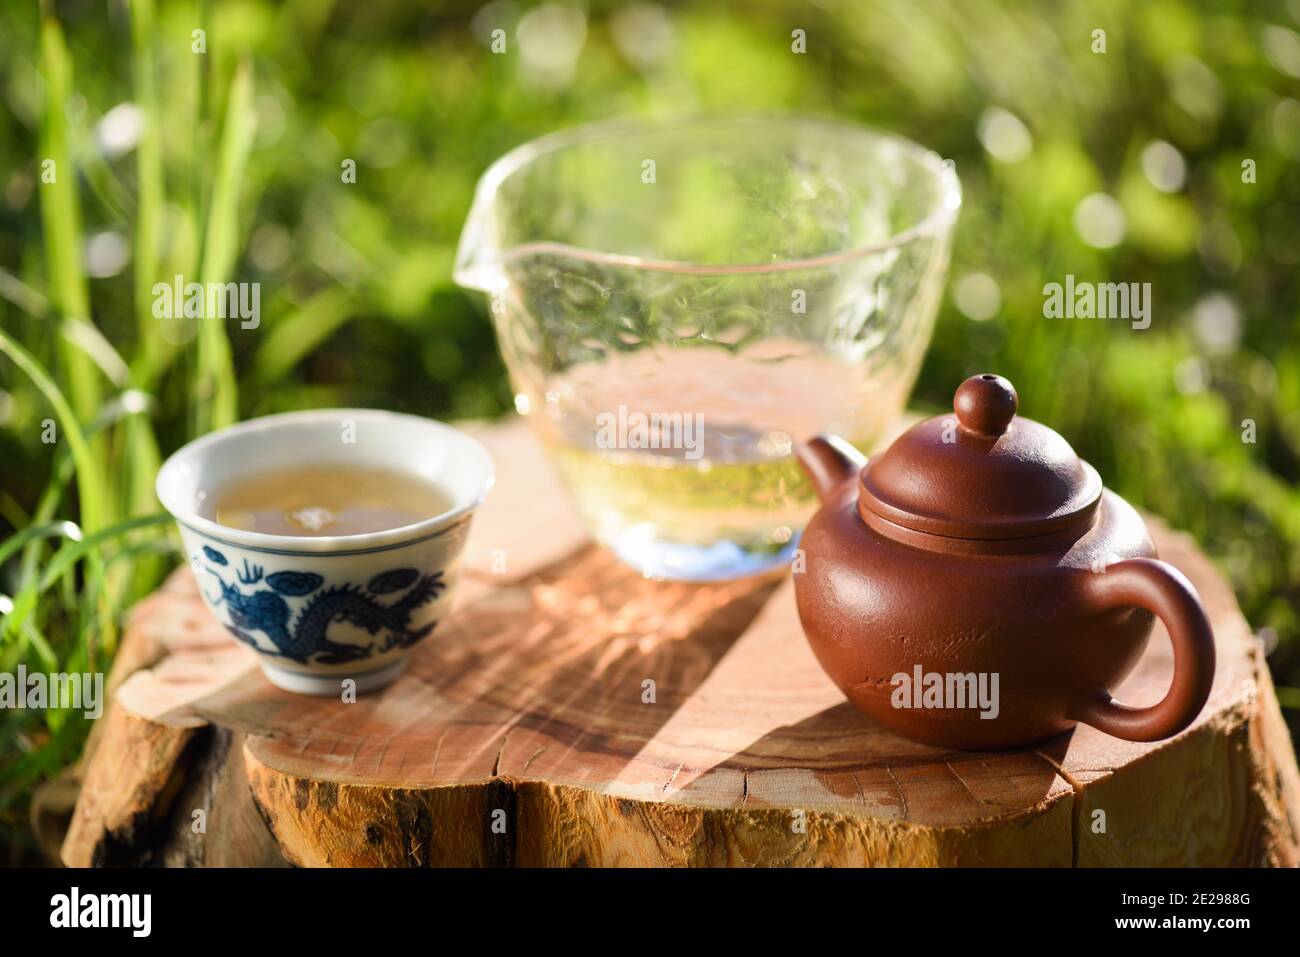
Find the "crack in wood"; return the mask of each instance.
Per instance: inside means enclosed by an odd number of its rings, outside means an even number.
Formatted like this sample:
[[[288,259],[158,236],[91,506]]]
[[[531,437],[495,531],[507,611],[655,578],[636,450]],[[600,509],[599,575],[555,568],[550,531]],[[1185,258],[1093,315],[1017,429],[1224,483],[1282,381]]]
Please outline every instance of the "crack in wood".
[[[945,767],[971,799],[982,806],[998,806],[977,796],[952,765],[950,761],[943,761]]]
[[[435,745],[429,773],[431,778],[435,778],[442,747],[444,741],[453,726],[447,725],[441,732]]]
[[[897,789],[901,804],[901,812],[903,820],[908,818],[908,805],[906,793],[901,782],[894,773],[892,766],[887,764],[885,769]],[[858,788],[864,804],[866,803],[866,797],[859,782]],[[858,782],[856,770],[854,773],[854,781]]]

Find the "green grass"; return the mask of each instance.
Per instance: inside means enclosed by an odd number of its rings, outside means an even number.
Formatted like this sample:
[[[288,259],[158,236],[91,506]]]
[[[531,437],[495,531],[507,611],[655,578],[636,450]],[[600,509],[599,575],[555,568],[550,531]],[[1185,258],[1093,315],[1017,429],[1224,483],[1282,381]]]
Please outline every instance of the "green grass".
[[[593,1],[582,51],[569,79],[531,75],[509,6],[493,7],[512,41],[508,53],[493,56],[470,25],[481,4],[240,0],[131,0],[126,4],[0,4],[0,610],[0,669],[82,670],[110,663],[124,610],[159,581],[178,556],[152,491],[161,453],[204,431],[253,415],[323,405],[379,406],[446,418],[494,416],[512,399],[482,304],[451,282],[451,259],[477,176],[501,152],[539,134],[585,120],[626,113],[748,109],[831,114],[897,130],[954,159],[966,193],[946,296],[916,394],[917,405],[941,409],[966,374],[996,369],[1017,383],[1025,413],[1053,424],[1123,495],[1193,533],[1227,575],[1251,623],[1277,637],[1269,662],[1293,727],[1300,712],[1300,247],[1300,87],[1282,30],[1300,31],[1295,3],[1088,0],[1068,5],[836,0],[815,6],[760,0],[738,14],[709,4],[665,6],[671,40],[647,61],[629,54],[621,3]],[[78,715],[0,712],[0,844],[29,856],[24,810],[33,788],[77,757],[88,726]],[[1103,322],[1044,320],[1041,287],[1070,273],[1092,281],[1152,281],[1156,304],[1154,327],[1140,334]],[[153,285],[180,275],[198,281],[260,281],[261,327],[155,319]],[[1086,246],[1073,224],[1078,201],[1099,190],[1118,198],[1128,219],[1125,240],[1109,250]],[[1013,112],[1031,132],[1033,150],[1020,162],[999,162],[980,144],[980,119],[991,106]],[[1143,172],[1142,152],[1155,139],[1171,143],[1187,163],[1185,186],[1165,194]],[[967,318],[953,292],[974,271],[996,279],[1002,305],[988,322]],[[126,102],[138,109],[139,135],[121,155],[102,149],[95,132],[104,115]],[[1212,293],[1228,296],[1240,321],[1222,348],[1206,337],[1205,301]],[[130,263],[88,271],[87,240],[107,232],[129,243]],[[790,30],[807,30],[808,53],[790,53]],[[1095,28],[1107,30],[1108,53],[1090,52]],[[1257,161],[1257,182],[1241,182],[1242,159]],[[343,160],[356,160],[357,183],[340,181]],[[1256,422],[1258,442],[1242,443],[1242,420]],[[191,51],[194,30],[206,31],[206,53]],[[56,443],[42,442],[46,419],[55,422]],[[53,160],[55,182],[42,182],[43,161]]]
[[[124,176],[97,159],[86,131],[68,119],[78,114],[72,62],[60,22],[48,15],[39,25],[40,106],[36,154],[51,172],[38,191],[45,278],[43,295],[6,270],[6,298],[27,314],[0,332],[0,353],[21,381],[6,384],[12,393],[32,389],[32,420],[53,450],[46,481],[30,510],[6,488],[7,519],[17,530],[0,543],[0,568],[9,568],[0,596],[0,668],[11,672],[20,662],[51,671],[104,671],[112,664],[121,612],[158,583],[175,558],[169,518],[159,513],[152,486],[161,457],[154,422],[160,384],[171,378],[195,383],[184,402],[194,435],[232,423],[238,416],[238,394],[229,339],[220,322],[197,321],[190,349],[177,348],[153,313],[154,285],[176,269],[201,281],[226,282],[233,275],[246,231],[239,203],[255,128],[253,67],[247,57],[217,77],[226,89],[215,156],[197,150],[189,174],[191,204],[173,213],[190,224],[202,243],[162,256],[167,216],[163,148],[166,118],[158,93],[156,20],[152,2],[131,4],[134,98],[142,115],[142,132],[135,151],[134,206],[123,215],[134,222],[133,334],[120,339],[132,352],[124,357],[93,320],[89,284],[82,264],[88,231],[79,190],[97,181],[96,196],[122,215],[110,198],[130,195]],[[0,817],[6,842],[22,833],[16,819],[33,786],[75,758],[88,728],[61,710],[6,714],[0,725]],[[186,351],[192,352],[193,373],[171,369]],[[212,122],[207,114],[194,123],[196,130]]]

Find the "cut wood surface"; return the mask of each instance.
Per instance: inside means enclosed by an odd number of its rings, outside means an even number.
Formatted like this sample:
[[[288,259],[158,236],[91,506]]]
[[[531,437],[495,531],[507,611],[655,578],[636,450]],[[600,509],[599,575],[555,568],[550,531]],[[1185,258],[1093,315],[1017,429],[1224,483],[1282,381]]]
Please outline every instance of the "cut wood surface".
[[[1033,749],[1004,753],[953,753],[905,741],[853,710],[818,668],[799,628],[789,576],[703,586],[646,580],[592,544],[527,429],[513,422],[477,430],[498,463],[498,486],[475,520],[456,612],[415,650],[405,674],[387,690],[351,702],[291,695],[265,681],[251,652],[231,639],[206,612],[185,569],[132,612],[114,681],[116,698],[82,765],[80,794],[62,850],[67,864],[295,865],[1294,865],[1300,862],[1300,776],[1259,645],[1226,584],[1188,538],[1152,521],[1159,552],[1197,585],[1214,625],[1220,663],[1211,701],[1191,729],[1168,741],[1133,745],[1085,728]],[[1159,625],[1141,664],[1116,694],[1131,705],[1153,704],[1170,684],[1172,652]]]

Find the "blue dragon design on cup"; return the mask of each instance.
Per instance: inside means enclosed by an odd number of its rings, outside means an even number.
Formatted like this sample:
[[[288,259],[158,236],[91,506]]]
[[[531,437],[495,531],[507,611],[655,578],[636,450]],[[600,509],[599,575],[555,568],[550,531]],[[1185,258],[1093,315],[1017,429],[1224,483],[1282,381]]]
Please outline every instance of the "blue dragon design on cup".
[[[316,572],[282,571],[265,575],[262,566],[250,566],[247,560],[236,574],[239,585],[227,582],[212,566],[230,566],[226,556],[206,544],[202,550],[208,562],[204,567],[220,584],[220,595],[211,601],[214,607],[225,604],[231,621],[224,626],[239,640],[264,653],[303,664],[340,664],[370,657],[397,647],[410,647],[434,630],[437,621],[416,629],[411,626],[412,613],[446,590],[442,571],[422,575],[414,568],[396,568],[373,576],[364,586],[348,583],[322,589],[325,579]],[[385,635],[367,644],[335,642],[326,636],[330,624],[349,623],[375,636]],[[295,617],[287,598],[303,598],[311,596]],[[258,631],[274,645],[275,651],[270,651],[253,636]],[[403,593],[397,600],[385,604],[375,596]]]

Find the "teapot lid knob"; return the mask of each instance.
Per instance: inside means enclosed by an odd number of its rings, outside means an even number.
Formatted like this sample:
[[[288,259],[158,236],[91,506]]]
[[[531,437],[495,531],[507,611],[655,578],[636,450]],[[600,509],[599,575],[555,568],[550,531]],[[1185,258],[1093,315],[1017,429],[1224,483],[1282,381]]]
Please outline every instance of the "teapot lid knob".
[[[1003,435],[1016,414],[1018,406],[1018,396],[1011,382],[997,374],[983,374],[969,377],[958,388],[954,397],[954,410],[961,427],[967,432],[982,436],[993,437]]]
[[[1018,414],[1018,396],[1010,381],[992,373],[967,378],[955,393],[952,413],[935,416],[913,425],[882,452],[871,457],[859,473],[858,513],[868,525],[880,519],[907,529],[970,542],[1032,538],[1079,527],[1092,518],[1103,491],[1100,475],[1079,457],[1062,436],[1037,421]]]

